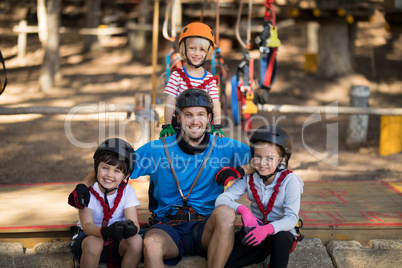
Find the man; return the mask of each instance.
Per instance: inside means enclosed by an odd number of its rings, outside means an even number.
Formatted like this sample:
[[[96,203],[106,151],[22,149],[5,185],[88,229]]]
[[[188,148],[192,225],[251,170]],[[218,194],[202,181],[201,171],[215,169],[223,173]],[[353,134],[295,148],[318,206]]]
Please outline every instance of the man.
[[[200,89],[188,89],[180,94],[176,102],[176,114],[181,130],[179,134],[150,142],[136,150],[135,165],[131,179],[146,175],[150,175],[149,196],[149,209],[153,214],[150,220],[151,225],[144,235],[144,267],[163,267],[164,263],[168,265],[176,265],[185,255],[200,255],[207,258],[208,267],[224,267],[233,247],[234,237],[234,225],[236,217],[234,211],[230,207],[222,206],[215,209],[215,199],[223,190],[223,186],[219,186],[214,179],[216,173],[225,166],[236,166],[248,164],[250,156],[250,148],[244,144],[230,138],[219,138],[208,133],[208,128],[212,119],[212,101],[208,94]],[[85,206],[86,187],[80,183],[69,197],[69,203],[76,207]],[[87,187],[93,183],[93,175],[88,175],[83,182]]]

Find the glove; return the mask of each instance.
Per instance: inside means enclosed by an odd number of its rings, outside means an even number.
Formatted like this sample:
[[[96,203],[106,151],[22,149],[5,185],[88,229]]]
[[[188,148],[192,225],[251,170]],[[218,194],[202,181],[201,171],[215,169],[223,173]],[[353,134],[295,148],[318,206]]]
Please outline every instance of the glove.
[[[260,244],[266,237],[275,233],[274,227],[270,224],[267,225],[254,227],[249,228],[245,228],[245,231],[248,232],[244,238],[242,239],[242,243],[246,245],[252,246],[256,246]]]
[[[256,227],[262,225],[264,225],[262,221],[255,217],[251,212],[245,205],[242,205],[237,208],[236,213],[241,215],[244,227],[248,228],[251,227]]]
[[[117,221],[119,222],[116,222],[107,227],[102,227],[100,230],[102,238],[105,240],[108,238],[111,238],[117,240],[121,240],[124,236],[124,231],[126,223],[127,222],[121,221]]]
[[[123,238],[126,239],[131,237],[137,234],[138,229],[137,227],[132,220],[126,220],[124,223],[124,227]]]
[[[162,129],[160,133],[160,138],[167,136],[173,135],[177,133],[176,132],[172,125],[170,124],[164,124],[163,126],[162,124]]]
[[[214,124],[216,125],[211,125],[211,129],[209,133],[212,134],[222,134],[220,135],[225,136],[223,131],[222,130],[222,125],[220,124]]]
[[[90,199],[90,195],[89,190],[85,184],[78,184],[74,190],[70,194],[68,198],[68,204],[74,207],[80,209],[84,209],[82,208],[87,207]]]
[[[220,170],[218,172],[215,177],[215,181],[218,185],[222,186],[226,186],[228,183],[230,181],[234,179],[243,177],[245,174],[245,173],[244,169],[240,166],[239,166],[235,168],[231,167],[224,167]]]

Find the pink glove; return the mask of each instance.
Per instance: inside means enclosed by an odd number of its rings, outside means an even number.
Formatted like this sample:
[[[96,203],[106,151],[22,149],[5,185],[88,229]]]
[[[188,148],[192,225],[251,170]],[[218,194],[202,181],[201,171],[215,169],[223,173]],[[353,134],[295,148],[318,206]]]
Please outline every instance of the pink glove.
[[[263,225],[262,221],[255,217],[251,212],[245,205],[242,205],[237,208],[236,212],[242,216],[243,223],[244,227],[248,228],[249,227],[256,227],[260,225]]]
[[[242,240],[242,243],[248,245],[252,246],[256,246],[260,244],[268,235],[271,235],[275,233],[274,227],[270,224],[266,225],[249,228],[250,230]]]

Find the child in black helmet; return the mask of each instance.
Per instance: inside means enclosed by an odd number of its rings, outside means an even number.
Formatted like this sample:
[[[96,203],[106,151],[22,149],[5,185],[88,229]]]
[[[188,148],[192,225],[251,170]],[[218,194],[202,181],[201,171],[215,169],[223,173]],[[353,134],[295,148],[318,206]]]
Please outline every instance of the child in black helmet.
[[[76,238],[74,237],[72,244],[74,258],[79,262],[82,267],[98,267],[99,263],[106,263],[123,267],[137,267],[141,259],[142,253],[142,239],[138,232],[140,228],[137,216],[137,207],[139,203],[134,189],[126,183],[133,170],[134,150],[128,143],[121,139],[114,138],[108,139],[101,143],[95,152],[94,157],[94,163],[96,183],[90,187],[90,199],[88,207],[79,210],[79,221],[77,225],[81,230]]]
[[[214,48],[214,34],[211,28],[206,24],[198,22],[193,22],[184,27],[180,35],[179,42],[179,48],[181,56],[185,61],[186,65],[180,68],[175,69],[170,76],[164,92],[166,97],[164,116],[165,121],[162,127],[160,137],[170,136],[176,134],[175,126],[177,125],[173,116],[176,99],[184,90],[191,88],[198,88],[203,90],[209,94],[213,101],[214,123],[211,127],[211,134],[217,135],[223,137],[224,135],[221,124],[221,110],[220,106],[218,88],[217,89],[218,78],[207,71],[202,67],[207,59],[208,55]]]
[[[234,248],[225,267],[241,267],[261,262],[270,254],[270,267],[287,267],[288,260],[290,252],[294,250],[298,240],[302,239],[299,232],[295,228],[299,220],[298,215],[300,208],[300,200],[303,189],[303,182],[299,177],[286,168],[292,152],[292,139],[285,129],[278,126],[272,125],[257,129],[250,138],[250,144],[252,156],[251,163],[255,170],[254,174],[246,175],[240,168],[225,168],[217,173],[216,180],[219,184],[226,184],[231,179],[242,176],[242,179],[238,180],[216,199],[216,206],[227,205],[234,209],[236,213],[242,216],[243,226],[241,230],[236,233]],[[236,202],[245,192],[251,203],[251,212],[246,206]]]

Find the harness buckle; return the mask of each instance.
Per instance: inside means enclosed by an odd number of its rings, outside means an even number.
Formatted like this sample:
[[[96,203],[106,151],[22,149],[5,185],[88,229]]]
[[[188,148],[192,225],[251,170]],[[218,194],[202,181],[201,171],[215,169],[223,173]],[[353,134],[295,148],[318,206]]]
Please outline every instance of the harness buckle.
[[[300,219],[299,218],[298,222],[295,227],[296,232],[298,236],[296,240],[299,242],[300,242],[304,239],[304,235],[301,233],[301,229],[303,226],[303,221]]]
[[[157,216],[153,213],[152,213],[148,220],[148,225],[151,226],[154,224],[154,218]]]

